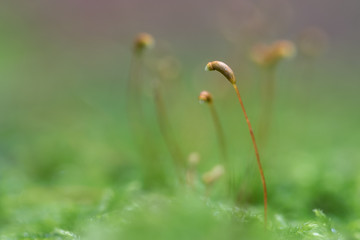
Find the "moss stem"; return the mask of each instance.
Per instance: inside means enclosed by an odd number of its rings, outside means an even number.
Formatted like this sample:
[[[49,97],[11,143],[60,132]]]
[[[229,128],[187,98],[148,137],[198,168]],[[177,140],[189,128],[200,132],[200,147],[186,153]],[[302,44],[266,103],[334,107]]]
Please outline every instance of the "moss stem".
[[[264,218],[265,228],[267,224],[267,191],[265,177],[263,171],[262,165],[260,160],[260,156],[257,145],[255,140],[255,136],[253,132],[252,127],[246,112],[240,93],[236,84],[237,83],[234,83],[232,84],[235,90],[239,101],[246,120],[250,133],[250,134],[254,148],[257,162],[258,167],[260,172],[263,189],[264,201]]]
[[[154,94],[156,109],[157,118],[160,130],[161,133],[166,145],[173,160],[180,183],[184,183],[184,179],[182,175],[182,172],[183,174],[185,168],[184,164],[184,160],[182,152],[178,144],[174,138],[171,134],[170,127],[167,114],[166,115],[166,110],[164,102],[162,97],[161,92],[158,86],[154,86]]]

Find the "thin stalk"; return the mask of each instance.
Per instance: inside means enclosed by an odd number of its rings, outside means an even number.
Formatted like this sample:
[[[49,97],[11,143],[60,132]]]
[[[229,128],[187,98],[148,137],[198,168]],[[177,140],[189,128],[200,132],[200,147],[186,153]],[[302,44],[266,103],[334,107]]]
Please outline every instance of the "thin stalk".
[[[142,137],[143,127],[142,121],[144,118],[143,108],[141,100],[142,100],[142,91],[143,85],[141,80],[141,76],[143,67],[143,54],[144,50],[152,46],[154,42],[153,38],[150,34],[146,33],[139,33],[134,40],[134,43],[130,61],[130,70],[127,85],[127,94],[126,98],[127,104],[126,103],[129,121],[132,128],[132,131],[137,141],[142,142]]]
[[[145,138],[146,134],[146,129],[143,122],[145,118],[143,110],[142,99],[142,81],[143,59],[142,55],[138,54],[134,51],[133,51],[131,56],[130,69],[127,85],[126,98],[126,108],[128,121],[132,139],[133,143],[140,154],[140,162],[142,169],[144,180],[143,178],[143,183],[145,188],[152,185],[153,174],[154,175],[152,166],[146,160],[154,157],[154,152],[146,147],[146,142]]]
[[[140,156],[140,164],[143,175],[143,188],[151,188],[155,186],[159,186],[163,184],[164,180],[163,181],[164,176],[159,165],[153,164],[153,162],[148,159],[157,159],[157,150],[153,145],[149,145],[148,139],[152,134],[149,129],[146,115],[144,111],[143,98],[143,88],[144,84],[143,80],[144,60],[143,55],[133,51],[131,56],[130,69],[127,83],[126,100],[126,109],[128,122],[131,133],[131,139]]]
[[[168,117],[166,113],[166,110],[162,96],[159,88],[156,86],[154,89],[154,95],[156,108],[157,118],[162,136],[173,160],[179,180],[182,184],[184,181],[182,174],[185,168],[183,155],[178,144],[174,138],[171,134],[169,122]]]
[[[141,78],[142,68],[143,63],[142,62],[142,57],[137,56],[133,53],[131,58],[130,67],[130,71],[128,79],[127,88],[127,113],[132,130],[133,133],[136,137],[138,142],[140,137],[140,123],[139,119],[143,119],[143,107],[141,103],[141,90],[140,86],[142,86]]]
[[[229,191],[230,196],[232,196],[233,192],[233,187],[234,181],[233,177],[232,168],[228,158],[225,140],[224,133],[222,126],[220,123],[220,120],[216,110],[213,102],[209,102],[209,105],[214,124],[220,148],[221,154],[223,159],[223,163],[226,168],[227,173],[228,177]]]
[[[240,93],[236,84],[237,83],[232,83],[233,86],[235,90],[239,101],[246,120],[250,133],[250,134],[254,148],[257,162],[258,167],[260,172],[263,189],[264,199],[264,218],[265,228],[267,224],[267,191],[264,173],[263,174],[263,169],[261,164],[260,157],[257,145],[255,140],[255,136],[253,132],[252,127],[246,112]]]
[[[209,103],[209,105],[211,113],[214,123],[216,131],[218,138],[220,149],[223,159],[225,167],[228,163],[228,158],[227,154],[225,141],[224,132],[220,123],[220,121],[217,112],[213,103]]]

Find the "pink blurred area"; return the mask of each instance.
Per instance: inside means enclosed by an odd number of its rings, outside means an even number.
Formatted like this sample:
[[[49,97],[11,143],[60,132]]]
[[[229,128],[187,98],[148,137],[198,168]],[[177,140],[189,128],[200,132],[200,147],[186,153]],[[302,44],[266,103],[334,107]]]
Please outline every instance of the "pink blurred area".
[[[1,2],[2,30],[4,36],[4,28],[10,28],[7,33],[9,38],[15,37],[16,32],[25,32],[30,35],[41,45],[51,42],[71,45],[80,49],[87,46],[96,46],[100,43],[125,46],[129,44],[136,33],[146,31],[180,49],[205,46],[206,47],[212,46],[216,43],[225,44],[224,40],[233,38],[236,33],[246,33],[245,30],[259,31],[257,34],[266,39],[286,37],[293,37],[305,27],[314,26],[324,29],[335,42],[354,43],[360,40],[360,33],[356,30],[360,23],[360,3],[356,0],[339,1],[335,0],[304,0],[300,1],[288,0],[239,0],[209,1],[201,0],[197,1],[185,0],[181,1],[155,0],[108,0],[104,1],[86,0],[76,0],[48,1],[44,0],[26,1],[16,1],[6,0]]]
[[[296,41],[305,29],[312,27],[319,28],[326,37],[328,59],[338,59],[346,64],[357,65],[354,61],[360,53],[357,45],[360,40],[360,33],[357,28],[360,24],[360,2],[356,0],[341,1],[337,0],[304,0],[300,1],[290,0],[225,0],[221,1],[189,0],[178,1],[158,0],[108,0],[104,1],[86,0],[72,0],[50,1],[46,0],[20,1],[5,0],[1,2],[0,15],[0,26],[2,59],[0,61],[7,66],[14,66],[10,77],[15,77],[14,72],[18,73],[20,68],[23,74],[35,79],[40,78],[45,79],[47,71],[49,78],[62,80],[87,78],[99,74],[98,79],[104,78],[103,73],[106,72],[115,78],[128,69],[132,42],[138,32],[150,32],[155,38],[161,55],[173,55],[185,62],[201,65],[212,59],[230,59],[234,57],[248,59],[248,51],[257,42],[269,42],[284,38]]]

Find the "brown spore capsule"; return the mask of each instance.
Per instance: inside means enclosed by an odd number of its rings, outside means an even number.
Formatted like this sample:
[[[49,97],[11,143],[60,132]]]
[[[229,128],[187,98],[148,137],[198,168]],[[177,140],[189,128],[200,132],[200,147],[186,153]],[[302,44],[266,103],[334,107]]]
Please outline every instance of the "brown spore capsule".
[[[134,41],[134,48],[135,52],[139,53],[143,52],[144,49],[151,48],[154,44],[154,39],[151,34],[145,33],[141,33],[139,34],[138,34]]]
[[[202,91],[199,96],[198,98],[200,102],[212,103],[213,99],[212,100],[212,95],[207,91]]]
[[[231,84],[235,84],[236,82],[235,76],[232,70],[228,65],[223,62],[219,61],[212,61],[207,64],[205,68],[206,71],[215,71],[213,70],[220,72]]]

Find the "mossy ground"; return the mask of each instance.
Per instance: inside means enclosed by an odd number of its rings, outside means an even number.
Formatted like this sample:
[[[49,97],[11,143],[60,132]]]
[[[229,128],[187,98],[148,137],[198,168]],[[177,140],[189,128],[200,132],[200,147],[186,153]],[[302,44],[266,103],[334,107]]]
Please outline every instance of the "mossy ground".
[[[244,190],[241,201],[235,203],[227,198],[225,181],[221,180],[215,184],[209,197],[205,197],[205,188],[198,178],[194,189],[178,184],[170,155],[162,138],[156,119],[151,88],[152,77],[143,76],[145,83],[143,100],[146,118],[142,119],[149,132],[145,149],[139,149],[132,137],[126,112],[126,73],[119,78],[114,72],[107,80],[98,81],[98,75],[71,83],[66,80],[60,84],[56,77],[51,83],[38,81],[42,88],[27,88],[24,80],[10,82],[2,79],[0,93],[0,239],[232,239],[360,239],[359,197],[360,193],[359,160],[359,121],[357,83],[339,82],[339,76],[346,76],[349,67],[328,62],[317,64],[307,71],[296,59],[294,63],[283,64],[277,74],[276,98],[271,129],[267,144],[260,147],[269,192],[269,222],[267,231],[263,229],[262,189],[246,124],[236,98],[227,82],[219,80],[220,76],[202,72],[203,68],[183,67],[188,70],[172,82],[163,83],[162,88],[170,124],[184,154],[196,151],[202,157],[197,171],[200,175],[218,163],[220,156],[215,133],[208,109],[197,102],[197,94],[204,89],[211,91],[224,128],[231,161],[234,165],[238,187]],[[234,68],[235,73],[240,72],[239,87],[256,133],[261,107],[261,81],[258,67],[241,75],[241,69]]]

